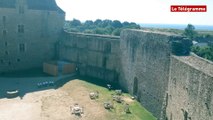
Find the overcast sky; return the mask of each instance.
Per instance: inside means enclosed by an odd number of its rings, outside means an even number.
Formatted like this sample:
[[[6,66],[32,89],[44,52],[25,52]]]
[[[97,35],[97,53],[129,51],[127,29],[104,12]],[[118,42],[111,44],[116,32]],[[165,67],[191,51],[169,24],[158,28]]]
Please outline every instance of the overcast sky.
[[[82,21],[89,20],[103,19],[107,19],[125,21],[140,23],[151,23],[174,24],[187,24],[189,23],[197,25],[213,25],[213,0],[56,0],[57,4],[66,12],[66,18],[67,20],[71,20],[74,18],[78,19]],[[207,5],[207,12],[195,13],[171,13],[170,10],[170,6],[173,5]]]

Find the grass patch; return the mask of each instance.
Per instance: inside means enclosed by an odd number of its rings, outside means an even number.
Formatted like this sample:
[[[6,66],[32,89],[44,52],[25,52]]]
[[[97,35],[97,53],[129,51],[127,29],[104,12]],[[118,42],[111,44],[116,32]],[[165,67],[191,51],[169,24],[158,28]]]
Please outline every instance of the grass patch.
[[[125,93],[123,93],[122,97],[130,100],[129,105],[131,113],[129,114],[125,113],[124,110],[124,105],[122,103],[118,103],[114,101],[113,102],[115,108],[111,110],[105,110],[109,112],[109,116],[106,116],[110,119],[108,120],[156,120],[156,118],[142,106],[141,107],[140,103],[135,100],[131,100],[131,96],[129,94]],[[86,88],[92,91],[99,91],[99,98],[94,101],[101,103],[99,104],[102,104],[107,101],[112,101],[112,94],[116,93],[115,92],[114,90],[109,91],[108,89],[102,86],[99,86],[89,82],[83,81],[81,81],[81,84]]]

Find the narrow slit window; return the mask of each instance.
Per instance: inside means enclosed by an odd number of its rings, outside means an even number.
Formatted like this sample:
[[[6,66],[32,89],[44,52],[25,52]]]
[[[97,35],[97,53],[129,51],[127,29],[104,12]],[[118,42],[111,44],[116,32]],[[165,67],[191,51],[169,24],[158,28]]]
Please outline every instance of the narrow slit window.
[[[8,31],[4,30],[2,32],[4,37],[5,35],[6,37],[7,32]]]
[[[24,25],[18,25],[18,33],[24,33]]]
[[[102,65],[105,69],[107,64],[107,59],[108,58],[104,57],[102,63]]]
[[[20,44],[19,47],[19,51],[21,52],[25,52],[25,44]]]
[[[2,19],[4,25],[6,22],[6,16],[3,16]]]
[[[2,18],[4,24],[6,21],[6,16],[4,16]]]
[[[19,14],[24,14],[24,7],[23,6],[19,6]]]
[[[8,55],[8,51],[5,51],[5,55]]]

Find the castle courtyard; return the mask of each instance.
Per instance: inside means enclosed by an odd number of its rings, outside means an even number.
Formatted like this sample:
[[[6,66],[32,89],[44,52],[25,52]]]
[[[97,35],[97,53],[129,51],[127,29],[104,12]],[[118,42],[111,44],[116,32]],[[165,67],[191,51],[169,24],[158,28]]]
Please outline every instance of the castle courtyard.
[[[57,89],[50,88],[42,91],[42,88],[36,88],[39,90],[37,91],[27,93],[22,97],[18,97],[10,99],[6,98],[0,98],[0,116],[1,120],[80,120],[111,120],[115,117],[115,120],[119,120],[123,117],[124,120],[131,118],[133,120],[141,120],[137,114],[127,114],[122,112],[121,105],[117,104],[115,110],[111,111],[106,110],[103,106],[103,101],[108,100],[103,97],[106,92],[102,92],[108,90],[105,88],[97,88],[98,90],[100,89],[100,98],[96,100],[91,100],[89,97],[89,93],[93,91],[92,89],[89,89],[87,83],[78,79],[73,79],[61,87]],[[75,104],[79,104],[83,109],[83,113],[80,117],[75,115],[71,113],[71,109]],[[150,118],[154,120],[154,118],[149,112],[145,111],[144,113],[140,113],[146,117]],[[134,100],[130,99],[130,97],[125,97],[125,101],[130,104],[135,102]],[[18,83],[22,84],[29,84],[24,80]],[[31,86],[36,86],[36,84],[32,82]],[[107,95],[110,96],[110,91]],[[28,79],[30,78],[25,78]]]

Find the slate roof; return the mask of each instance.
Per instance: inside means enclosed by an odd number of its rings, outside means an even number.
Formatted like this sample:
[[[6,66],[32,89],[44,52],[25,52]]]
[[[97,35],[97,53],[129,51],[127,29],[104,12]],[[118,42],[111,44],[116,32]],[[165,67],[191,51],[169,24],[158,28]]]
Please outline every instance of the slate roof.
[[[15,8],[16,2],[16,0],[0,0],[0,7],[3,8]]]
[[[66,13],[63,10],[58,7],[55,1],[56,0],[27,0],[27,3],[28,9],[39,10],[46,10],[53,11],[57,11],[61,13]],[[15,8],[16,6],[16,0],[0,0],[0,7],[3,8]]]
[[[28,8],[28,9],[41,10],[46,10],[55,11],[59,11],[60,13],[64,13],[64,11],[58,7],[55,1],[56,0],[27,0]]]
[[[57,10],[57,6],[55,0],[27,0],[28,8],[31,9],[46,10],[53,10],[51,11]]]

